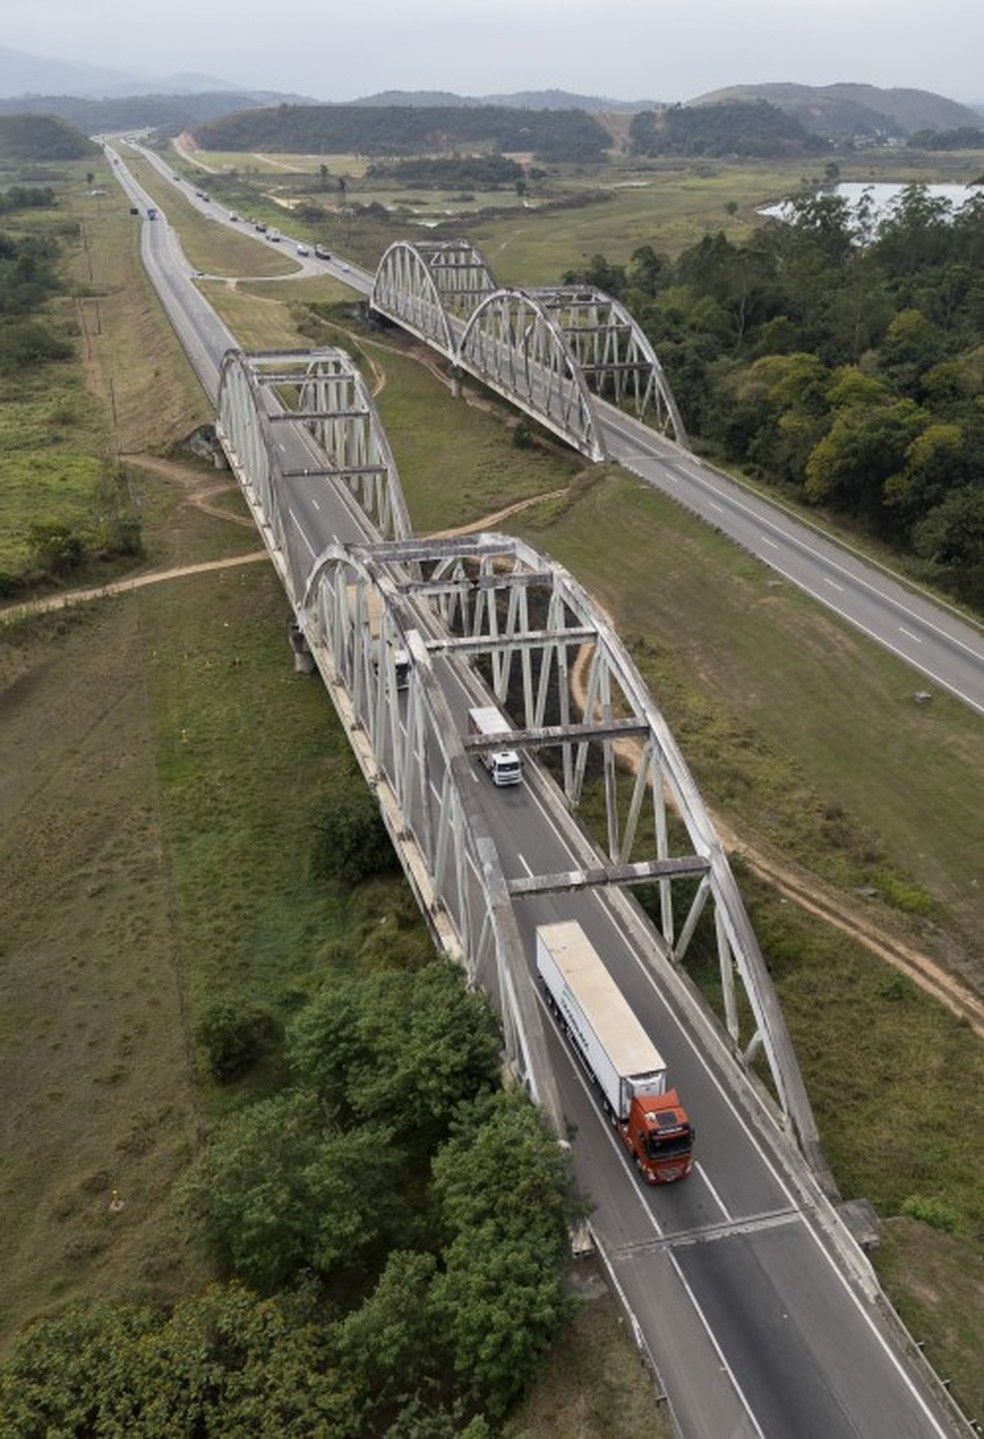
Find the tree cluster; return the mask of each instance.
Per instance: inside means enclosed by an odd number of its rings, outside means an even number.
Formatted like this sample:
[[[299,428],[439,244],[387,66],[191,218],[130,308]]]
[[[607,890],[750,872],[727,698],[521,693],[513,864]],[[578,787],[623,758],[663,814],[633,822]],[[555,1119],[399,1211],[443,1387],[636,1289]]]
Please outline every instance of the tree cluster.
[[[674,105],[660,111],[646,110],[634,114],[629,129],[632,154],[653,157],[666,155],[696,157],[775,157],[811,154],[827,149],[827,142],[818,136],[809,134],[802,124],[778,107],[763,100],[746,101],[734,100],[701,105]]]
[[[238,112],[195,127],[198,143],[206,149],[334,154],[359,154],[373,156],[450,155],[468,149],[501,153],[530,153],[545,161],[598,161],[604,156],[611,140],[596,118],[581,110],[527,110],[496,106],[446,107],[334,105],[330,106],[295,106],[283,104],[276,108]]]
[[[164,1314],[136,1305],[83,1304],[28,1328],[0,1373],[0,1428],[20,1436],[221,1434],[379,1439],[487,1439],[526,1388],[570,1308],[562,1280],[571,1180],[566,1157],[522,1092],[498,1088],[499,1037],[484,996],[466,990],[458,969],[441,960],[412,973],[396,969],[331,984],[300,1013],[286,1035],[289,1086],[224,1120],[185,1186],[186,1202],[224,1282]]]
[[[452,157],[425,157],[388,162],[382,161],[374,163],[367,168],[366,175],[368,179],[388,179],[409,185],[445,189],[457,188],[486,189],[515,185],[525,174],[523,167],[513,160],[501,155]]]
[[[826,194],[796,199],[787,221],[770,222],[743,245],[709,234],[672,263],[648,245],[636,250],[628,267],[612,265],[601,255],[578,276],[622,297],[654,342],[691,432],[720,453],[811,504],[821,505],[895,547],[915,572],[976,607],[984,608],[984,195],[975,196],[958,209],[916,185],[906,189],[889,217],[877,225],[868,208],[852,211],[841,198]]]
[[[912,134],[907,143],[909,148],[932,151],[984,150],[984,127],[962,126],[944,130],[922,129]]]

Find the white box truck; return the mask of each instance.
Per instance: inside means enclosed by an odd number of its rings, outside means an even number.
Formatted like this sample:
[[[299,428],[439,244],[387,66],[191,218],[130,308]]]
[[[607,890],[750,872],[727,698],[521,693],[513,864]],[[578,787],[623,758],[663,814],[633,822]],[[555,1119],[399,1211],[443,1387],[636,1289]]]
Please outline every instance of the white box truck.
[[[605,1109],[645,1181],[655,1184],[684,1178],[692,1168],[693,1130],[675,1089],[668,1088],[665,1063],[578,922],[560,922],[536,928],[536,966],[549,1005],[574,1050],[598,1088]]]
[[[520,784],[523,778],[522,760],[514,749],[490,747],[479,751],[479,757],[497,786]],[[468,733],[470,737],[492,738],[498,735],[508,735],[513,727],[495,706],[471,708],[468,713]]]

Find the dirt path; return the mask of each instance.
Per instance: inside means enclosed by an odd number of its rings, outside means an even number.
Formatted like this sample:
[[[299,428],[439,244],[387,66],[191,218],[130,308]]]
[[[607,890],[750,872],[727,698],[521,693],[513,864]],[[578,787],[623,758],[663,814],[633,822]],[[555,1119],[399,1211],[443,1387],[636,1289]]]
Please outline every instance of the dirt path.
[[[724,849],[740,853],[748,867],[786,898],[845,933],[906,976],[959,1017],[967,1020],[978,1035],[984,1035],[984,1003],[960,980],[905,938],[885,932],[879,921],[864,913],[845,893],[825,883],[801,867],[778,859],[743,836],[719,815],[707,810]],[[583,646],[572,669],[572,686],[576,703],[583,709],[585,697],[584,673],[590,657],[590,648]],[[636,740],[628,739],[616,742],[617,759],[634,774],[638,768],[641,748]]]
[[[108,582],[102,585],[64,591],[12,605],[0,610],[0,623],[28,615],[47,613],[76,604],[129,592],[178,578],[270,560],[265,548],[235,556],[153,571]],[[185,502],[216,517],[255,532],[255,526],[251,518],[238,515],[212,502],[217,495],[237,488],[236,480],[229,478],[213,479],[177,462],[146,455],[127,455],[122,458],[156,473],[185,490]]]
[[[906,939],[886,933],[879,923],[841,892],[800,867],[780,861],[733,828],[721,815],[709,814],[724,849],[740,853],[752,871],[801,908],[832,924],[903,974],[961,1018],[967,1019],[977,1034],[984,1035],[984,1004],[966,985]],[[261,549],[235,557],[170,568],[112,582],[105,585],[65,592],[13,606],[0,612],[0,620],[56,610],[73,604],[123,593],[186,576],[270,560],[266,549]],[[212,503],[216,495],[236,487],[234,479],[208,480],[199,472],[171,461],[144,455],[124,457],[186,489],[186,501],[219,518],[252,529],[253,521]],[[430,538],[444,538],[490,530],[535,503],[562,496],[564,489],[512,503],[499,511],[462,526],[436,532]],[[584,675],[590,650],[583,648],[571,672],[576,703],[584,706]],[[630,739],[616,743],[619,760],[634,773],[639,761],[639,745]],[[377,370],[377,389],[385,383],[385,370]]]

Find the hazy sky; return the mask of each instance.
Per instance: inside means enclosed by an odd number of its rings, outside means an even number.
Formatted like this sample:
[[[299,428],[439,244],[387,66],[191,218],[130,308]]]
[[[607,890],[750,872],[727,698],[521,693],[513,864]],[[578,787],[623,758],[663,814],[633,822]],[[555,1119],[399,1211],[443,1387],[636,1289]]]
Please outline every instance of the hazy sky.
[[[622,99],[684,100],[727,84],[785,80],[816,85],[844,81],[927,89],[967,102],[984,102],[984,0],[619,0],[609,5],[596,0],[437,0],[253,0],[0,0],[0,44],[50,58],[83,61],[153,76],[194,72],[249,86],[342,101],[387,89],[438,89],[473,95],[551,88]]]

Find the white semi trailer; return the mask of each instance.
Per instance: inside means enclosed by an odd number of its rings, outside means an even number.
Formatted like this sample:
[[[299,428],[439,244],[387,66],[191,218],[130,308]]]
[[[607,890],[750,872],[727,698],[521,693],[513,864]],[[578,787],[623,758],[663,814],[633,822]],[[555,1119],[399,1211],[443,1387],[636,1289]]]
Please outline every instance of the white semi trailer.
[[[578,923],[560,922],[536,928],[536,966],[551,1010],[555,1013],[573,1049],[597,1084],[606,1111],[646,1182],[655,1184],[687,1177],[692,1167],[693,1130],[675,1089],[667,1087],[666,1064]]]

